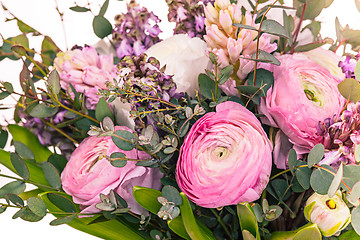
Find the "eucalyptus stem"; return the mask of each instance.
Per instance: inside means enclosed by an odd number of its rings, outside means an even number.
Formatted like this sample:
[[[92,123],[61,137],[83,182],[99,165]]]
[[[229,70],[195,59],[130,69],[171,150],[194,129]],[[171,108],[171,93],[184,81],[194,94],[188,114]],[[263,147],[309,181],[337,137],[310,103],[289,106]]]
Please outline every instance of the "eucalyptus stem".
[[[2,174],[0,174],[0,177],[5,177],[7,178],[16,180],[31,184],[35,185],[36,186],[49,189],[57,191],[60,190],[47,185],[40,184],[36,182],[30,181],[32,180],[27,180],[11,176]]]
[[[49,122],[43,119],[40,119],[41,121],[55,130],[67,138],[71,141],[75,143],[75,144],[79,144],[79,142],[74,139],[70,136],[60,129],[56,127],[56,126]]]
[[[235,240],[234,239],[231,234],[227,227],[218,214],[215,209],[211,208],[210,207],[211,212],[216,216],[217,220],[225,231],[227,235],[228,235],[231,240]]]
[[[286,169],[286,170],[280,172],[271,177],[269,180],[270,181],[276,178],[281,175],[290,171],[290,169]]]

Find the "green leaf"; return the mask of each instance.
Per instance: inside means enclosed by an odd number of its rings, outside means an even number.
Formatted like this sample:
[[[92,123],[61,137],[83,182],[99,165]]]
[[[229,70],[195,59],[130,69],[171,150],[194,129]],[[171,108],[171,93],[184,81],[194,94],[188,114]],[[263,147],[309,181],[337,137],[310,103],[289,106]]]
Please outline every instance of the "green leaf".
[[[177,205],[181,205],[182,203],[182,198],[179,192],[175,187],[168,185],[167,185],[162,188],[162,196],[166,198],[169,202],[173,202],[174,203]]]
[[[197,223],[191,208],[190,205],[189,201],[186,196],[182,191],[180,194],[182,198],[182,203],[179,207],[181,212],[181,214],[185,228],[191,239],[201,240],[205,240],[209,239],[211,240],[215,240],[215,237],[214,237],[212,232],[207,228],[200,228],[198,224]]]
[[[85,7],[75,6],[74,7],[70,7],[69,9],[76,12],[86,12],[91,10]]]
[[[321,12],[323,8],[325,8],[327,2],[325,1],[327,0],[308,0],[306,1],[307,5],[304,14],[304,18],[305,20],[309,19],[311,20],[318,16]],[[296,16],[301,17],[302,12],[303,10],[303,6],[297,8]]]
[[[341,32],[342,38],[346,41],[344,42],[351,45],[353,50],[355,51],[357,50],[359,45],[360,45],[360,30],[345,29]]]
[[[55,154],[50,155],[50,156],[47,161],[51,163],[58,171],[60,173],[62,172],[65,167],[67,163],[67,160],[63,155]]]
[[[312,172],[311,169],[310,169],[306,167],[302,167],[300,168],[299,168],[295,171],[296,177],[299,183],[305,190],[309,189],[310,185],[310,177]]]
[[[232,25],[239,28],[247,29],[251,30],[258,31],[258,29],[254,27],[249,25],[245,25],[238,23],[233,23]]]
[[[48,86],[54,95],[55,95],[59,94],[61,89],[60,82],[60,77],[55,68],[49,75],[48,80]]]
[[[115,167],[121,168],[125,166],[127,163],[127,161],[125,160],[113,160],[109,162],[111,163],[111,165]]]
[[[110,117],[114,122],[114,117],[112,112],[109,106],[109,105],[105,99],[106,98],[100,98],[96,106],[95,115],[96,119],[101,122],[103,121],[105,117]]]
[[[179,236],[185,239],[190,240],[192,240],[186,231],[181,215],[172,220],[169,220],[167,221],[169,228]]]
[[[349,230],[341,234],[338,238],[338,240],[360,240],[360,236],[353,230]]]
[[[134,229],[124,223],[116,220],[112,220],[104,222],[98,222],[88,225],[90,223],[94,221],[97,217],[87,217],[83,218],[76,218],[67,224],[78,230],[85,232],[103,239],[123,239],[140,240],[149,239],[142,236],[137,229]],[[43,193],[38,196],[45,202],[45,203],[50,212],[61,212],[62,210],[55,205],[49,200],[48,195],[50,193]],[[63,214],[54,214],[55,217],[63,217]]]
[[[8,124],[8,129],[12,136],[14,141],[18,141],[23,143],[34,153],[35,159],[37,163],[40,163],[44,161],[47,161],[48,157],[52,154],[50,150],[45,147],[41,145],[37,137],[31,132],[27,129],[18,125],[12,124]]]
[[[23,192],[17,195],[20,197],[24,200],[26,200],[30,198],[31,197],[37,197],[38,195],[39,194],[43,192],[45,192],[41,190],[37,188],[38,189],[34,189],[29,191]]]
[[[22,158],[29,159],[34,159],[34,155],[33,153],[24,143],[16,141],[13,141],[13,145],[14,143],[16,153],[18,153]]]
[[[279,36],[284,38],[288,38],[288,34],[284,27],[279,23],[277,21],[270,19],[266,19],[268,20],[264,20],[261,27],[261,31],[269,34]]]
[[[354,229],[359,236],[360,234],[360,207],[357,207],[353,209],[351,213],[351,224]]]
[[[22,219],[26,221],[32,222],[36,222],[41,220],[44,217],[41,217],[35,214],[26,206],[27,207],[23,208],[16,213],[13,217],[13,219],[20,217]]]
[[[261,68],[258,68],[256,72],[255,86],[259,88],[257,89],[260,89],[257,94],[261,97],[265,97],[267,92],[274,83],[274,78],[273,74],[269,71]],[[253,71],[248,75],[247,80],[247,85],[250,86],[254,86],[254,73]]]
[[[42,165],[43,172],[45,177],[47,181],[53,188],[60,189],[61,185],[61,181],[59,173],[57,169],[49,162],[43,162]]]
[[[131,151],[134,147],[133,141],[134,142],[136,137],[135,136],[134,134],[128,131],[124,130],[119,130],[114,133],[117,136],[112,136],[112,139],[115,145],[122,150],[127,151]]]
[[[93,20],[93,28],[95,35],[102,39],[112,33],[112,28],[111,24],[107,19],[102,16],[95,16]]]
[[[15,194],[11,193],[9,193],[5,195],[5,199],[8,201],[12,202],[14,205],[24,207],[24,202],[20,197]]]
[[[52,226],[56,226],[64,224],[68,224],[69,223],[78,216],[75,214],[74,214],[67,216],[58,218],[50,222],[51,227]]]
[[[310,168],[321,161],[324,156],[324,145],[320,144],[318,144],[314,146],[309,153],[308,158],[307,156],[308,167]]]
[[[359,80],[360,80],[360,66],[359,62],[360,62],[359,60],[355,66],[354,72],[355,76],[356,79]]]
[[[317,37],[320,32],[321,28],[321,23],[317,21],[312,21],[311,23],[305,26],[302,30],[303,32],[305,29],[309,29],[312,33],[315,39]]]
[[[47,66],[52,66],[54,61],[53,60],[56,56],[57,53],[61,51],[52,39],[48,36],[44,36],[41,47],[41,56],[43,63]]]
[[[21,56],[26,56],[27,54],[26,50],[23,46],[17,45],[13,45],[11,48],[11,50]]]
[[[184,121],[182,125],[177,129],[177,133],[179,136],[180,137],[184,137],[188,131],[190,127],[190,122],[188,121]]]
[[[0,92],[0,100],[2,100],[9,96],[10,95],[12,95],[8,92]]]
[[[225,67],[226,68],[221,69],[220,74],[220,76],[218,84],[220,85],[226,82],[229,78],[233,72],[234,67],[232,66],[234,65],[229,65]]]
[[[343,169],[343,180],[348,187],[351,188],[359,181],[360,181],[360,166],[358,165],[345,165]],[[341,187],[344,189],[347,189],[347,187],[345,187],[343,183],[341,183]]]
[[[7,92],[11,93],[15,92],[14,91],[12,84],[8,82],[4,82],[6,83],[3,83],[3,85],[5,88]]]
[[[44,217],[47,213],[47,209],[45,204],[40,198],[36,197],[32,197],[27,200],[27,202],[28,208],[35,214],[40,217]]]
[[[157,198],[161,196],[162,196],[161,192],[157,190],[149,188],[147,188],[139,186],[134,186],[133,190],[133,194],[134,198],[141,206],[149,211],[154,214],[157,215],[158,212],[162,205],[158,202]]]
[[[108,8],[109,2],[109,0],[105,0],[105,1],[102,6],[99,12],[99,16],[104,16],[104,15],[106,12]]]
[[[31,112],[29,113],[32,117],[37,118],[43,118],[50,117],[56,114],[58,110],[58,108],[56,107],[51,107],[45,104],[46,103],[41,103],[37,105],[30,111]]]
[[[334,196],[338,189],[340,185],[343,175],[343,164],[340,164],[340,165],[336,174],[329,188],[328,193],[328,195],[331,199]]]
[[[66,197],[59,193],[48,192],[47,195],[47,197],[51,203],[55,205],[58,208],[65,212],[72,213],[76,213],[76,208],[75,204]],[[43,199],[42,199],[43,201],[45,200]]]
[[[352,188],[348,198],[349,202],[355,206],[359,206],[360,204],[358,200],[359,200],[360,196],[360,181],[355,184],[354,184],[353,188]]]
[[[0,148],[4,148],[7,142],[8,138],[8,132],[4,130],[1,129],[0,132]]]
[[[326,44],[328,42],[324,41],[320,41],[322,42],[317,42],[309,43],[304,45],[298,46],[293,50],[296,52],[306,52],[320,47]]]
[[[296,151],[293,149],[292,148],[289,152],[288,161],[289,168],[292,174],[296,173],[295,172],[295,167],[296,167],[298,163]]]
[[[199,89],[202,95],[207,98],[212,100],[215,98],[216,84],[210,77],[205,74],[201,73],[198,77],[198,79]],[[217,92],[216,96],[219,97],[220,97],[221,93],[219,88],[217,88]]]
[[[260,237],[259,230],[256,217],[249,203],[245,203],[241,204],[238,204],[237,207],[237,212],[239,219],[239,221],[242,231],[246,230],[250,232],[257,240],[258,240],[262,239]]]
[[[310,184],[313,190],[317,193],[322,195],[326,195],[330,186],[331,182],[332,182],[335,175],[335,174],[336,173],[332,174],[329,172],[334,172],[334,169],[327,165],[321,165],[321,168],[319,168],[315,169],[311,175],[310,180]]]
[[[293,239],[294,240],[309,240],[307,239],[316,240],[320,240],[322,239],[322,235],[316,224],[312,224],[304,228],[297,232]]]
[[[281,64],[279,60],[271,54],[267,52],[260,49],[258,55],[258,59],[275,65],[280,66],[280,64]],[[256,56],[255,54],[255,52],[252,56],[252,57],[254,60]]]
[[[11,162],[14,168],[19,175],[20,176],[24,179],[27,180],[29,180],[30,175],[29,170],[27,166],[25,161],[20,157],[16,154],[15,153],[11,153],[10,156]]]
[[[6,194],[10,193],[18,195],[24,192],[26,187],[25,183],[22,181],[16,180],[18,181],[11,182],[6,184],[0,188],[0,198],[4,198]]]
[[[31,27],[20,20],[17,20],[17,24],[19,28],[20,31],[24,33],[37,32],[36,30]]]

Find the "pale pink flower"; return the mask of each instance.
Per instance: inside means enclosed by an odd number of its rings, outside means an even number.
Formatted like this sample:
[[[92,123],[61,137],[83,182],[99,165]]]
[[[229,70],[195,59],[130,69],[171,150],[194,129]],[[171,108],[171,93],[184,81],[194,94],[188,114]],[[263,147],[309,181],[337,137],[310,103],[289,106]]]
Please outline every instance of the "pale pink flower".
[[[116,77],[117,67],[113,64],[113,55],[98,55],[95,48],[87,46],[81,49],[77,49],[70,51],[58,53],[54,61],[55,68],[59,73],[61,79],[60,83],[62,88],[66,90],[70,90],[70,82],[78,93],[84,93],[88,101],[86,106],[90,109],[95,109],[97,103],[100,97],[98,94],[98,89],[106,89],[106,82],[111,81]]]
[[[108,195],[112,189],[117,193],[127,202],[131,212],[138,214],[145,214],[148,212],[140,206],[135,200],[133,196],[133,187],[137,185],[152,188],[159,189],[161,185],[160,180],[162,174],[157,168],[149,168],[140,166],[136,166],[134,161],[128,161],[125,167],[119,168],[112,166],[110,162],[102,156],[106,155],[109,156],[115,152],[121,152],[131,159],[145,159],[150,156],[145,153],[134,149],[130,151],[123,151],[116,147],[110,136],[104,137],[91,136],[82,141],[72,154],[66,166],[61,175],[62,186],[65,192],[72,196],[74,202],[81,205],[83,209],[81,213],[95,213],[101,211],[94,206],[101,202],[100,197],[100,193]],[[117,126],[115,130],[122,130],[131,131],[127,127]]]
[[[272,160],[271,154],[272,150],[272,146],[267,136],[260,123],[254,114],[238,103],[228,101],[217,105],[216,112],[208,113],[198,120],[192,127],[188,133],[180,150],[176,171],[176,179],[180,188],[188,197],[192,201],[201,207],[214,208],[235,204],[246,201],[251,202],[257,200],[268,183],[271,170]]]

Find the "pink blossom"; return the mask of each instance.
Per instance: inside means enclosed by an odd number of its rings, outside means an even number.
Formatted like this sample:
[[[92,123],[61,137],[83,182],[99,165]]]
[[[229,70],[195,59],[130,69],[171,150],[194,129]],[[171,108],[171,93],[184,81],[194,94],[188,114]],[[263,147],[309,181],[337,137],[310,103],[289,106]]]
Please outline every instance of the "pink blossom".
[[[301,53],[298,54],[277,56],[281,63],[280,67],[273,65],[268,69],[274,73],[274,86],[268,90],[266,97],[261,100],[261,104],[258,111],[266,116],[262,119],[263,123],[277,127],[286,135],[294,147],[298,154],[308,153],[314,145],[320,142],[321,138],[317,133],[317,127],[318,123],[326,118],[340,113],[344,104],[345,100],[340,94],[337,87],[338,81],[328,70],[312,61]],[[280,166],[285,167],[287,153],[280,153],[276,152],[274,156],[283,156],[285,159],[274,159]],[[274,148],[279,151],[284,151],[281,147]],[[276,143],[285,142],[282,140]],[[286,149],[289,149],[287,145]]]
[[[71,83],[77,92],[84,93],[88,100],[87,107],[90,109],[95,109],[97,103],[100,97],[97,93],[99,89],[106,89],[106,82],[111,81],[116,77],[117,67],[113,64],[113,55],[103,55],[99,56],[93,47],[83,47],[85,48],[59,53],[54,61],[55,68],[59,73],[61,79],[60,83],[62,88],[68,91]]]
[[[212,208],[235,204],[246,201],[251,202],[257,200],[268,183],[271,170],[272,160],[271,154],[272,150],[272,146],[258,119],[246,108],[235,102],[228,101],[218,105],[215,112],[208,113],[201,118],[193,125],[185,139],[180,151],[176,171],[176,179],[180,188],[188,197],[192,201],[198,205],[203,207]]]
[[[102,156],[106,155],[109,156],[115,152],[121,152],[126,154],[127,158],[134,159],[144,159],[149,156],[145,153],[134,149],[130,151],[123,151],[116,147],[110,136],[104,137],[91,136],[85,139],[76,149],[72,154],[61,176],[62,184],[64,191],[73,197],[74,202],[83,206],[82,213],[95,213],[101,211],[94,206],[101,201],[99,195],[101,194],[108,195],[112,189],[117,193],[127,202],[131,212],[138,214],[143,214],[147,212],[134,200],[132,192],[135,185],[152,188],[159,189],[161,185],[160,180],[162,174],[158,169],[136,166],[134,161],[128,161],[125,167],[119,168],[112,166],[110,162]],[[117,126],[115,130],[122,130],[131,131],[127,127]]]

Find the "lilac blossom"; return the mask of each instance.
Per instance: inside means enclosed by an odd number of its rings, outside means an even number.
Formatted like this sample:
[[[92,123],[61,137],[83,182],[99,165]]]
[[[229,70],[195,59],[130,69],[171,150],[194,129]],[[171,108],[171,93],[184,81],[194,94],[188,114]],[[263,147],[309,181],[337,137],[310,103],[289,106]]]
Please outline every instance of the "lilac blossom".
[[[116,48],[116,52],[117,56],[121,59],[125,56],[130,55],[139,55],[146,51],[151,46],[160,41],[158,36],[161,31],[158,25],[160,20],[153,12],[149,12],[145,7],[141,7],[133,0],[127,4],[127,13],[115,16],[115,20],[116,24],[112,35]]]

